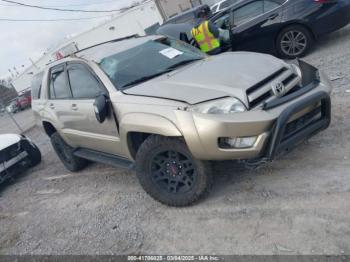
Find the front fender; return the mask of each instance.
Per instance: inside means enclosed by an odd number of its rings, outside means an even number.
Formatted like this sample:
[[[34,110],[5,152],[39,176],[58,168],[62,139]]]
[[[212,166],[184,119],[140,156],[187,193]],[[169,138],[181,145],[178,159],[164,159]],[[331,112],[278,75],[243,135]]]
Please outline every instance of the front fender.
[[[172,121],[162,116],[154,114],[138,113],[131,113],[126,115],[121,119],[120,124],[120,137],[124,148],[128,148],[127,137],[129,132],[135,132],[152,134],[170,137],[180,137],[183,135]],[[130,151],[129,152],[129,156],[131,156]]]

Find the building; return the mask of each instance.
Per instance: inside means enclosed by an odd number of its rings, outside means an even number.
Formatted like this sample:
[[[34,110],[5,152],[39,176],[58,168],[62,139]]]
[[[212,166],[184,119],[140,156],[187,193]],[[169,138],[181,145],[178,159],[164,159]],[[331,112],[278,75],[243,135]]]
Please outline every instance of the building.
[[[158,9],[164,20],[168,20],[168,19],[173,17],[192,8],[201,4],[202,4],[202,0],[155,0],[156,6],[157,4]]]
[[[78,50],[86,48],[97,44],[103,42],[131,35],[135,34],[142,35],[154,33],[157,28],[163,23],[163,19],[154,1],[148,0],[139,5],[126,10],[118,14],[110,20],[90,30],[71,38],[54,49],[47,52],[38,60],[34,62],[32,66],[26,69],[11,82],[17,91],[19,93],[26,89],[30,88],[32,77],[41,71],[51,62],[57,59],[57,53],[61,50],[66,49],[70,46],[75,46]]]
[[[67,50],[74,51],[80,50],[103,42],[131,35],[137,34],[141,36],[154,33],[159,26],[167,19],[202,3],[202,0],[145,0],[141,4],[125,10],[114,17],[110,20],[90,30],[71,38],[55,48],[45,53],[38,61],[34,62],[32,66],[24,70],[20,75],[13,79],[12,83],[18,93],[30,88],[32,77],[44,69],[47,64],[60,58]]]

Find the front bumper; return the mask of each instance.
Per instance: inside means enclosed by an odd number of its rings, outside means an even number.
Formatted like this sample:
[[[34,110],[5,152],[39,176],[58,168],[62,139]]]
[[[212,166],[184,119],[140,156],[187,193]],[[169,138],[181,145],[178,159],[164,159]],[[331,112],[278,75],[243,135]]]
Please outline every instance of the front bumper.
[[[230,115],[215,115],[199,114],[182,111],[176,111],[179,127],[193,156],[202,160],[242,160],[264,158],[271,160],[277,155],[283,151],[287,150],[304,140],[327,128],[331,121],[331,102],[330,98],[331,84],[321,72],[319,81],[310,83],[310,86],[306,86],[301,90],[306,90],[307,92],[298,93],[289,99],[285,99],[280,103],[269,104],[265,109],[254,110]],[[258,137],[255,143],[251,148],[237,149],[228,149],[220,148],[218,141],[223,137],[254,137]]]
[[[26,143],[32,143],[26,137],[22,136],[21,140],[17,143],[12,145],[7,148],[6,148],[0,152],[0,161],[1,159],[0,168],[0,183],[4,182],[7,179],[11,176],[15,174],[16,174],[17,167],[22,166],[20,167],[25,166],[28,162],[28,153],[26,152],[24,148]]]

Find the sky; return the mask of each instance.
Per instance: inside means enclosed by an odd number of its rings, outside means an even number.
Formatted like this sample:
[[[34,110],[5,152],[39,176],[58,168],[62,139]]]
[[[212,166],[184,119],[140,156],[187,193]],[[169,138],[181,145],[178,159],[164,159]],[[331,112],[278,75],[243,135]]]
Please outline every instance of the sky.
[[[45,10],[20,6],[4,2],[0,0],[0,19],[62,19],[96,17],[103,17],[97,19],[74,21],[44,22],[18,22],[0,21],[0,79],[10,76],[8,69],[12,70],[15,66],[18,71],[22,71],[31,64],[29,58],[36,60],[40,58],[44,52],[64,41],[67,37],[71,37],[76,35],[102,23],[111,18],[111,13],[91,13],[65,12]],[[15,1],[33,5],[50,6],[66,9],[101,10],[105,10],[118,9],[130,5],[135,0],[13,0]]]

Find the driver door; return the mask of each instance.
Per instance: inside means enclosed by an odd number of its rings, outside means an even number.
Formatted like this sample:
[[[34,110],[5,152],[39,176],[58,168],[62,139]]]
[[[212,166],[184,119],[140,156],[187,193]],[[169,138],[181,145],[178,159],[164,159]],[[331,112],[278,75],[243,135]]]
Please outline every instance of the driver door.
[[[112,154],[119,154],[120,148],[120,141],[116,120],[113,113],[112,104],[109,111],[109,115],[103,123],[99,123],[96,118],[93,105],[96,97],[102,94],[109,94],[98,78],[88,66],[80,62],[71,62],[67,64],[67,74],[68,80],[72,93],[72,98],[70,101],[70,111],[71,117],[69,122],[65,131],[66,135],[79,147],[80,147]]]
[[[279,2],[272,0],[255,0],[244,4],[231,10],[230,19],[232,34],[232,46],[233,50],[253,51],[264,52],[270,52],[274,49],[275,41],[274,41],[276,33],[280,27],[280,23],[282,22],[282,17],[283,13],[282,6]]]

